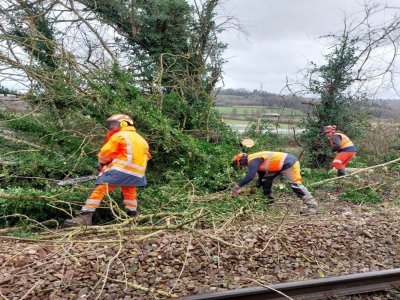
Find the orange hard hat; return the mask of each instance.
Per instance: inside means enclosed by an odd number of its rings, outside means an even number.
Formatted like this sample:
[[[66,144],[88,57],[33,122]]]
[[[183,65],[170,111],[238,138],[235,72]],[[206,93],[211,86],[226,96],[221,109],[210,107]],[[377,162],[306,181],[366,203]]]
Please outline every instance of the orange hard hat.
[[[248,155],[245,153],[240,153],[236,155],[235,155],[232,161],[232,166],[234,167],[238,167],[245,166],[247,163],[247,159]]]

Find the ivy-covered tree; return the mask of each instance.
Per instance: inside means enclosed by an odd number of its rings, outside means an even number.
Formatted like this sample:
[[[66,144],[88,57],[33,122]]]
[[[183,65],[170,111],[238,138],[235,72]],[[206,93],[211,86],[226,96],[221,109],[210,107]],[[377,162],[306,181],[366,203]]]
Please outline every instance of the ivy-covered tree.
[[[117,41],[121,47],[121,51],[128,53],[131,61],[131,67],[138,76],[143,78],[144,88],[150,88],[154,81],[157,80],[158,71],[162,68],[176,68],[180,65],[179,61],[188,54],[188,44],[190,33],[191,8],[186,0],[152,0],[148,1],[138,0],[101,0],[97,1],[83,0],[77,0],[81,3],[94,12],[101,20],[115,29],[124,38]],[[173,85],[170,80],[167,85]]]
[[[152,93],[152,97],[161,112],[176,120],[176,125],[185,130],[205,131],[209,139],[210,123],[218,120],[213,109],[213,100],[212,93],[222,73],[222,66],[224,62],[221,55],[226,46],[217,40],[217,33],[223,29],[215,22],[216,14],[215,9],[221,0],[195,1],[192,7],[187,0],[152,0],[148,1],[138,0],[106,0],[95,1],[77,0],[95,13],[101,21],[113,27],[123,37],[118,41],[121,51],[127,53],[131,64],[130,68],[141,88]]]
[[[317,100],[312,105],[312,109],[304,123],[306,131],[304,135],[306,152],[312,165],[320,167],[326,165],[328,161],[328,154],[329,150],[326,138],[321,131],[322,126],[329,125],[336,125],[338,129],[344,132],[351,138],[355,138],[361,134],[363,129],[368,123],[367,99],[365,95],[359,92],[355,93],[352,90],[354,84],[360,81],[359,73],[354,69],[359,59],[356,46],[357,40],[350,38],[348,34],[343,34],[338,40],[332,52],[325,56],[326,63],[320,67],[313,63],[309,75],[309,80],[308,91],[316,96]]]

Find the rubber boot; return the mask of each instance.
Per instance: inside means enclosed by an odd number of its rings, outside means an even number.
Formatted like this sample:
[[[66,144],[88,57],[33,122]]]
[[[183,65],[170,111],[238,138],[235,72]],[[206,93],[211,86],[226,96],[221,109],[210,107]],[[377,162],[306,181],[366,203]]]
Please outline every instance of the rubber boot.
[[[317,202],[314,198],[314,197],[310,195],[305,195],[307,196],[302,197],[303,202],[307,205],[307,208],[301,210],[300,213],[302,215],[313,215],[317,214],[318,210],[318,206],[319,207]]]
[[[64,225],[72,227],[77,226],[88,226],[92,225],[92,220],[94,212],[81,212],[78,216],[72,219],[69,219],[65,220]]]
[[[306,215],[314,215],[318,213],[318,209],[316,208],[310,207],[305,208],[301,209],[300,214],[305,216]]]
[[[342,169],[338,169],[337,174],[338,177],[346,175],[346,171],[343,167]]]

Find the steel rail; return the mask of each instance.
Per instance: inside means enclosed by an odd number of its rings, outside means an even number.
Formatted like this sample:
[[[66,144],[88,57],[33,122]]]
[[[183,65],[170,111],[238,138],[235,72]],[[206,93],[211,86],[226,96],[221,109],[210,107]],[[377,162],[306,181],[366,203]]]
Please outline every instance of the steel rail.
[[[390,269],[392,270],[377,271],[353,274],[335,277],[283,283],[273,284],[263,287],[252,287],[218,292],[206,294],[190,296],[181,298],[185,300],[214,300],[221,299],[244,300],[287,299],[306,300],[321,299],[359,294],[381,291],[400,287],[400,269]]]

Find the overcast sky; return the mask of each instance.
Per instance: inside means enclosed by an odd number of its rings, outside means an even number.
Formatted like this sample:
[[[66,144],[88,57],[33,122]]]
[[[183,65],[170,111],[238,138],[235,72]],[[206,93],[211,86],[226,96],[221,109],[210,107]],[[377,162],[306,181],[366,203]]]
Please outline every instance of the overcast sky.
[[[256,89],[270,92],[279,93],[285,84],[286,76],[293,80],[300,76],[299,71],[305,68],[310,61],[318,63],[323,63],[323,53],[327,51],[327,41],[317,37],[331,33],[335,33],[342,29],[345,15],[355,17],[360,16],[363,10],[363,1],[357,0],[228,0],[223,3],[224,12],[238,18],[248,33],[247,39],[241,34],[232,30],[224,32],[221,37],[223,41],[229,44],[224,56],[228,61],[224,67],[224,78],[225,88],[245,88],[251,90]],[[380,0],[379,3],[383,4],[389,2],[388,4],[396,3],[400,4],[400,0]]]

